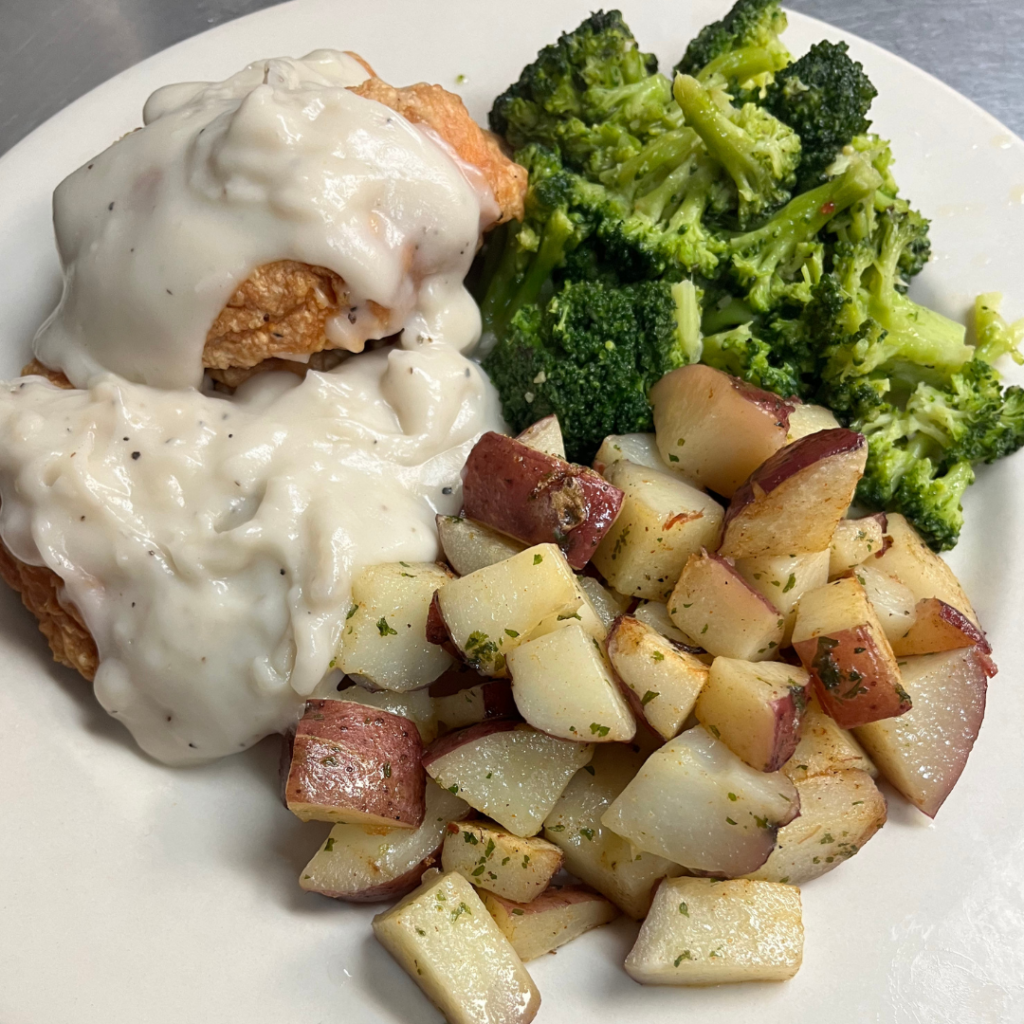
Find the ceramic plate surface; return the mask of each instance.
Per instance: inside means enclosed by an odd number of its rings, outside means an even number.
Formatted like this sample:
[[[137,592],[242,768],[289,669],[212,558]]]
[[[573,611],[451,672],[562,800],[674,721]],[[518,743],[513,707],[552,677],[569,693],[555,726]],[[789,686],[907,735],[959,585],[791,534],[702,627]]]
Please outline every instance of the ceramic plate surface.
[[[169,770],[137,754],[127,733],[98,707],[82,679],[53,665],[37,628],[6,588],[0,595],[0,1020],[5,1024],[369,1024],[431,1024],[442,1019],[370,935],[374,907],[355,907],[301,893],[295,879],[329,826],[299,823],[278,801],[276,741],[205,769]],[[543,996],[541,1024],[624,1019],[640,1024],[822,1023],[974,1024],[1024,1021],[1024,681],[1020,670],[1024,656],[1024,532],[1016,525],[1024,500],[1024,454],[981,472],[967,499],[967,528],[952,561],[988,630],[1002,671],[990,687],[987,721],[963,777],[934,823],[893,797],[887,828],[849,863],[804,888],[806,945],[803,969],[792,982],[701,990],[640,988],[619,969],[637,927],[622,920],[529,965]],[[522,0],[501,4],[476,0],[297,0],[216,29],[147,60],[75,102],[0,160],[0,375],[13,377],[26,360],[33,332],[58,297],[59,272],[50,223],[50,192],[64,176],[139,122],[143,102],[152,89],[172,81],[224,78],[254,59],[332,47],[358,50],[391,82],[434,81],[461,92],[477,119],[541,46],[586,15],[592,0]],[[915,284],[915,295],[948,315],[964,318],[976,292],[1003,290],[1009,315],[1024,314],[1024,144],[964,98],[882,49],[851,38],[851,49],[878,87],[875,128],[893,141],[899,184],[933,222],[934,261]],[[707,0],[621,0],[639,42],[671,67],[694,32],[728,6]],[[796,55],[836,30],[794,14],[786,41]]]

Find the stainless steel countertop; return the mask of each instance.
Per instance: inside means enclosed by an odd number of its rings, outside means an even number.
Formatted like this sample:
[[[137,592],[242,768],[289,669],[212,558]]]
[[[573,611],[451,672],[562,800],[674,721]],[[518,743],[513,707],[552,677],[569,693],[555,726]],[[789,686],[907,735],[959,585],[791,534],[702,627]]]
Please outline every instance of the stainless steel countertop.
[[[273,0],[0,0],[0,154],[67,104],[106,79],[170,45],[219,24],[273,4]],[[1024,4],[1019,0],[788,0],[787,7],[819,18],[882,45],[937,76],[978,103],[1019,134],[1024,135],[1024,72],[1019,57],[1024,30]]]

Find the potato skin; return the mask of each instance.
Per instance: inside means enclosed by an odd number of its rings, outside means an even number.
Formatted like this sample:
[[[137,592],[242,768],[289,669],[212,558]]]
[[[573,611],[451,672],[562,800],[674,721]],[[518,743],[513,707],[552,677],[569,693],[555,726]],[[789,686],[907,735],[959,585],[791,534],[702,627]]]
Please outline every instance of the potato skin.
[[[847,729],[903,714],[912,707],[911,698],[902,687],[898,677],[894,679],[890,667],[889,660],[879,648],[872,630],[866,624],[795,642],[793,646],[806,670],[811,673],[817,695],[825,711],[843,728]]]
[[[378,823],[399,827],[420,827],[424,818],[426,777],[421,763],[423,748],[416,724],[399,716],[349,701],[310,700],[297,727],[286,789],[287,806],[302,819],[369,824]]]
[[[422,756],[422,764],[426,766],[465,744],[474,742],[493,733],[512,730],[519,723],[514,719],[492,719],[445,735],[434,741]]]
[[[463,514],[531,545],[555,542],[561,547],[570,565],[578,570],[584,567],[619,513],[624,494],[589,468],[574,465],[530,447],[515,439],[493,432],[483,434],[470,454],[463,472]]]

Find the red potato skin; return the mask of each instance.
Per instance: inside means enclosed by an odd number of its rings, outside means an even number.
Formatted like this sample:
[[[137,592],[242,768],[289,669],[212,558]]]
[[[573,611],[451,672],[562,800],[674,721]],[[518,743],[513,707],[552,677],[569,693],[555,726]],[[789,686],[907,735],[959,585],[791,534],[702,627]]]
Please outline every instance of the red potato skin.
[[[770,415],[779,427],[788,430],[789,426],[789,416],[797,404],[802,404],[798,398],[784,399],[773,393],[760,389],[755,386],[732,376],[730,379],[733,389]]]
[[[396,826],[419,827],[424,819],[426,777],[421,764],[423,748],[417,727],[410,721],[395,714],[347,701],[331,700],[310,700],[297,726],[286,790],[286,802],[290,810],[301,804],[321,805],[328,812],[348,808],[395,822]]]
[[[462,473],[463,487],[463,515],[496,529],[529,545],[554,542],[560,546],[571,566],[578,570],[584,567],[618,515],[623,501],[623,492],[606,481],[589,468],[574,465],[531,448],[515,439],[489,431],[481,437],[471,452]]]
[[[452,640],[440,607],[439,596],[439,591],[435,591],[429,608],[425,626],[425,635],[428,642],[442,647],[453,656],[461,660],[461,654]]]
[[[892,643],[893,653],[900,657],[941,652],[975,646],[984,654],[991,654],[991,647],[984,633],[959,610],[936,598],[924,598],[916,604],[916,622],[905,635]]]
[[[849,729],[883,719],[901,715],[912,708],[911,698],[903,689],[899,679],[891,676],[886,659],[881,656],[869,627],[863,625],[808,639],[792,644],[804,667],[811,675],[816,694],[824,710],[843,728]]]
[[[835,456],[866,449],[866,440],[864,435],[842,428],[833,428],[808,435],[782,448],[763,463],[736,492],[725,514],[724,528],[728,529],[729,524],[762,494],[769,494],[782,484],[790,480],[803,469]]]
[[[767,773],[779,771],[782,767],[793,755],[800,741],[807,704],[806,696],[802,694],[798,695],[791,693],[774,701],[771,705],[775,722],[775,733],[772,745],[772,755],[761,769]]]
[[[433,762],[465,744],[474,742],[494,733],[513,730],[517,725],[518,721],[506,719],[492,719],[445,735],[432,742],[422,757],[422,762],[425,768]]]

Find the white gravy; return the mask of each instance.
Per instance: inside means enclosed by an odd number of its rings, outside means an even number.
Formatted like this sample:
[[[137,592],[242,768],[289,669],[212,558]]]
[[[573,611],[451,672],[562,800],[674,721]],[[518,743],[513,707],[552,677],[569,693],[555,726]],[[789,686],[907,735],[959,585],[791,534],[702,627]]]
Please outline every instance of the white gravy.
[[[443,339],[462,350],[480,337],[479,312],[462,284],[476,250],[481,224],[495,219],[494,199],[464,174],[445,146],[386,107],[345,89],[368,77],[354,57],[335,51],[317,51],[300,60],[283,58],[258,62],[222,83],[174,85],[158,91],[145,105],[145,128],[129,134],[68,177],[54,192],[54,230],[66,281],[60,304],[36,337],[35,352],[44,365],[63,370],[75,386],[86,387],[93,376],[106,371],[160,388],[200,387],[206,333],[239,284],[259,265],[287,258],[332,269],[347,282],[357,323],[342,315],[326,329],[337,345],[358,352],[368,337],[384,337],[401,330]],[[393,313],[386,324],[360,318],[370,299]]]
[[[301,60],[262,61],[223,83],[174,86],[156,93],[146,106],[146,124],[62,182],[55,196],[55,228],[66,281],[61,304],[37,335],[36,354],[46,365],[63,369],[78,389],[62,390],[31,376],[0,385],[0,536],[17,558],[55,570],[98,646],[97,698],[149,754],[169,764],[198,763],[235,752],[294,722],[307,696],[329,671],[341,637],[354,570],[375,562],[436,558],[435,514],[459,508],[459,471],[479,434],[503,426],[495,393],[478,367],[461,353],[479,337],[479,315],[462,283],[494,201],[464,174],[443,145],[386,108],[344,90],[366,73],[346,54],[319,51]],[[370,298],[394,312],[387,332],[402,330],[401,345],[352,357],[330,373],[262,374],[229,398],[201,393],[201,355],[207,330],[239,282],[261,263],[287,258],[330,267],[346,280],[357,303]]]

